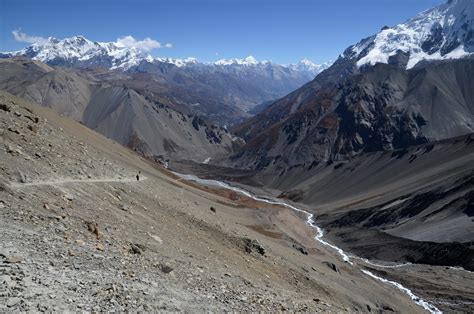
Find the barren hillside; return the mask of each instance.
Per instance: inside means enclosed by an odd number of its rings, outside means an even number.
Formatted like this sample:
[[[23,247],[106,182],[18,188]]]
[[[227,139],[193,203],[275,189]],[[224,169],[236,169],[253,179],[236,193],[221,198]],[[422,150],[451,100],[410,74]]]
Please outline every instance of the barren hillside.
[[[292,210],[266,205],[225,191],[186,184],[114,142],[68,119],[59,117],[48,109],[29,104],[6,93],[2,93],[0,115],[2,140],[1,161],[1,268],[2,310],[8,310],[229,310],[302,310],[335,312],[374,309],[393,309],[414,312],[422,310],[399,290],[368,277],[357,268],[345,263],[329,248],[318,245],[311,238],[313,231]],[[140,171],[140,182],[134,177]]]

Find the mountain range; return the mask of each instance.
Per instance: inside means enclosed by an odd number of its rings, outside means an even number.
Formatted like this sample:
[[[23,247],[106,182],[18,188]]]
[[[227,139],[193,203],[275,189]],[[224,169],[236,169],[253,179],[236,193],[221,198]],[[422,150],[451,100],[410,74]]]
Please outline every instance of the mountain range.
[[[251,110],[258,110],[266,104],[310,80],[330,64],[316,65],[307,59],[298,64],[283,66],[267,61],[258,61],[254,58],[220,60],[213,63],[201,63],[194,59],[153,58],[139,49],[122,47],[114,43],[92,42],[81,35],[61,40],[50,38],[45,42],[34,44],[18,52],[2,54],[0,88],[53,109],[61,114],[72,118],[107,136],[152,158],[163,157],[186,158],[191,155],[193,160],[202,161],[213,155],[229,154],[242,145],[243,141],[231,135],[225,128],[252,115]]]
[[[7,59],[0,59],[0,89],[11,92],[28,100],[50,108],[61,115],[71,118],[144,155],[154,159],[158,158],[192,156],[194,160],[202,161],[212,155],[228,154],[238,147],[239,140],[222,127],[216,125],[197,115],[182,112],[160,102],[149,98],[137,91],[122,84],[113,85],[96,79],[92,76],[71,68],[53,67],[34,60],[18,57]]]
[[[330,63],[318,65],[306,59],[296,64],[281,65],[268,61],[258,61],[252,56],[242,59],[224,59],[211,63],[202,63],[193,58],[177,59],[159,57],[155,58],[140,49],[121,46],[115,42],[93,42],[82,36],[76,36],[60,40],[50,37],[46,42],[36,43],[16,52],[0,53],[0,57],[6,58],[17,57],[26,57],[52,66],[71,67],[84,70],[97,71],[109,70],[106,76],[109,81],[131,81],[134,88],[148,91],[149,97],[153,97],[165,102],[164,98],[176,105],[187,107],[187,111],[207,116],[222,125],[231,125],[249,116],[247,112],[258,105],[281,97],[312,79],[320,72],[328,67]]]
[[[49,37],[47,41],[35,43],[19,51],[13,52],[2,52],[1,57],[9,57],[22,56],[53,65],[69,66],[87,68],[103,68],[112,70],[117,69],[125,71],[144,63],[162,63],[171,64],[177,67],[183,68],[197,66],[206,66],[220,68],[236,67],[242,69],[253,67],[257,67],[274,66],[278,65],[270,61],[258,61],[252,56],[242,59],[222,59],[209,63],[201,63],[196,59],[191,57],[184,59],[161,57],[154,58],[147,52],[135,47],[127,47],[115,42],[102,42],[92,41],[81,35],[60,39]],[[330,65],[330,63],[318,65],[307,59],[303,59],[299,63],[280,66],[291,70],[310,73],[311,75],[315,76]]]

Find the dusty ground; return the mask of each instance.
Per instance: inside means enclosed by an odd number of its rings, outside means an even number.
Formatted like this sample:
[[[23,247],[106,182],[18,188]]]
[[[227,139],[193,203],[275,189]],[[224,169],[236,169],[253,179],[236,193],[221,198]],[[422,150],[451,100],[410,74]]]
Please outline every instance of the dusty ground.
[[[297,311],[350,312],[391,311],[415,313],[424,311],[397,289],[368,277],[355,267],[343,262],[334,251],[313,241],[314,231],[300,217],[290,210],[258,203],[226,192],[194,186],[177,179],[130,151],[74,122],[57,116],[47,109],[28,104],[7,94],[0,93],[0,311],[95,310],[182,310]],[[139,170],[141,181],[134,181]]]

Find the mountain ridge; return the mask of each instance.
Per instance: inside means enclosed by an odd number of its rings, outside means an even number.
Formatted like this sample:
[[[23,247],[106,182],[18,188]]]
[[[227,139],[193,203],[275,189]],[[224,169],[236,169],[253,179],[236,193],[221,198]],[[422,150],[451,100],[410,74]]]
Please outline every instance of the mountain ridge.
[[[184,59],[164,57],[153,57],[147,52],[134,47],[128,47],[122,46],[115,42],[105,42],[91,41],[82,35],[78,35],[62,39],[58,39],[53,37],[49,37],[46,42],[35,43],[18,51],[10,52],[1,52],[0,56],[5,57],[25,56],[44,63],[49,63],[55,65],[67,65],[93,68],[98,67],[102,67],[113,70],[127,70],[138,65],[143,62],[147,62],[151,63],[156,62],[171,64],[178,67],[207,66],[246,66],[253,67],[275,65],[281,66],[296,71],[301,71],[310,72],[315,75],[327,68],[330,63],[316,64],[306,58],[297,63],[284,65],[265,60],[259,61],[251,55],[245,58],[222,59],[212,62],[200,62],[196,58],[190,57]]]
[[[112,84],[119,82],[128,86],[133,86],[155,100],[183,108],[183,113],[189,112],[204,116],[223,126],[232,125],[250,116],[249,112],[258,105],[281,97],[311,80],[321,71],[328,67],[330,63],[317,65],[306,59],[297,64],[281,65],[268,61],[259,61],[250,56],[244,59],[222,59],[213,63],[201,63],[194,58],[178,59],[158,57],[154,58],[142,50],[121,46],[113,42],[105,43],[93,42],[82,36],[75,36],[61,40],[50,38],[45,42],[37,43],[17,52],[0,54],[0,58],[19,58],[24,57],[56,67],[67,67],[85,71],[98,72],[95,79],[100,80],[105,79]]]
[[[52,109],[59,114],[69,117],[148,157],[162,159],[171,157],[180,158],[187,156],[197,161],[201,161],[213,154],[228,154],[239,142],[226,129],[210,122],[198,115],[194,115],[188,112],[182,113],[179,109],[150,98],[123,84],[113,84],[88,77],[70,68],[50,67],[38,61],[15,59],[0,59],[0,89],[4,90]]]
[[[358,67],[380,63],[398,63],[407,69],[411,69],[423,61],[430,61],[462,58],[474,55],[474,2],[467,0],[450,0],[448,2],[422,12],[405,22],[392,27],[383,27],[379,33],[369,37],[350,47],[343,53],[342,57],[356,59]]]

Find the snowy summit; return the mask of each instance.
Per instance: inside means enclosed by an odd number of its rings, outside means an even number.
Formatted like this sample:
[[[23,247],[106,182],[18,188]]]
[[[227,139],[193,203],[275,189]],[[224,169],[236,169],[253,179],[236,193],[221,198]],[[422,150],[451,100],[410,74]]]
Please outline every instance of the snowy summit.
[[[220,68],[261,69],[268,66],[277,65],[269,61],[259,61],[255,57],[251,56],[241,59],[236,58],[230,59],[223,59],[210,63],[201,63],[195,58],[190,57],[183,59],[160,57],[154,58],[147,51],[139,49],[135,47],[128,47],[123,45],[118,42],[97,42],[89,40],[83,36],[74,36],[69,38],[65,38],[61,40],[51,37],[47,41],[35,43],[19,51],[0,54],[6,57],[23,56],[52,65],[71,66],[86,68],[105,68],[113,70],[121,70],[125,71],[144,63],[163,63],[175,65],[180,68],[191,67],[199,65]],[[331,65],[328,62],[321,65],[316,64],[306,58],[298,63],[286,65],[282,67],[298,72],[304,72],[309,73],[314,76]]]
[[[404,23],[391,27],[385,27],[377,34],[362,41],[346,50],[344,56],[357,60],[357,66],[373,65],[377,63],[389,63],[391,58],[401,54],[408,55],[407,69],[412,68],[421,61],[455,59],[467,57],[474,53],[474,0],[451,0],[446,3],[423,12]]]
[[[236,59],[238,58],[230,59],[222,59],[215,62],[213,63],[216,65],[224,66],[231,65],[239,65],[248,66],[263,65],[268,64],[271,62],[265,60],[263,61],[257,61],[256,57],[250,56],[249,56],[244,59]]]
[[[93,42],[82,36],[75,36],[61,40],[51,37],[45,42],[35,43],[19,51],[7,54],[11,56],[25,56],[43,62],[55,65],[91,65],[113,69],[127,69],[138,64],[143,60],[152,60],[151,56],[143,51],[136,48],[126,47],[120,45],[114,42]]]

